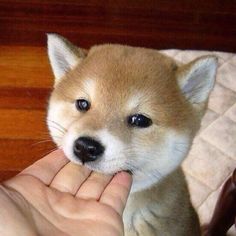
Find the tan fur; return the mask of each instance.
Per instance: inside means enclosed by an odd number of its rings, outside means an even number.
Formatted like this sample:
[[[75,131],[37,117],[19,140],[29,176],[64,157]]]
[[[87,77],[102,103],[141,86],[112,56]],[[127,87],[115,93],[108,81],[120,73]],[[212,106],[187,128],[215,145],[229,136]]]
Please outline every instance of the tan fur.
[[[125,163],[131,160],[142,163],[140,168],[134,169],[134,181],[140,181],[140,177],[135,177],[135,171],[144,171],[143,176],[148,179],[148,175],[154,178],[151,172],[152,164],[158,163],[159,159],[163,159],[160,165],[165,163],[165,158],[170,158],[169,163],[174,162],[175,156],[168,156],[168,152],[164,152],[168,145],[167,139],[185,140],[177,146],[181,150],[171,150],[178,156],[186,156],[193,138],[199,128],[200,121],[206,101],[195,106],[186,100],[182,93],[178,84],[178,75],[184,76],[189,72],[186,68],[177,66],[174,60],[159,53],[155,50],[117,45],[104,45],[93,47],[79,65],[65,74],[56,85],[49,102],[49,113],[48,117],[65,128],[67,133],[61,138],[56,138],[60,133],[49,127],[54,140],[59,146],[64,145],[64,138],[69,132],[81,136],[86,135],[96,137],[101,130],[107,130],[113,137],[121,142],[124,148],[116,153],[113,159],[117,157],[119,165],[116,171],[126,168]],[[124,214],[125,230],[125,236],[200,236],[198,218],[191,204],[185,179],[179,166],[169,173],[161,175],[152,186],[141,191],[132,191]],[[142,129],[127,127],[127,116],[138,113],[145,114],[153,119],[152,127]],[[91,109],[85,113],[80,113],[75,109],[74,101],[79,98],[84,98],[91,102]],[[87,167],[106,173],[112,173],[113,169],[97,168],[96,163]],[[127,102],[138,94],[135,107],[129,108]],[[158,153],[154,152],[158,146]],[[100,160],[100,165],[105,164]],[[181,145],[187,146],[182,149]]]
[[[105,124],[106,120],[110,120],[109,116],[113,117],[117,114],[122,117],[131,113],[142,111],[150,114],[155,117],[154,121],[156,125],[166,127],[172,127],[175,129],[189,129],[189,127],[199,123],[190,105],[182,97],[176,82],[175,74],[176,70],[176,65],[174,61],[159,53],[155,50],[147,49],[126,47],[117,45],[105,45],[92,48],[88,56],[84,61],[82,65],[69,72],[56,88],[53,95],[53,99],[73,101],[77,97],[86,97],[86,92],[80,91],[83,87],[83,80],[91,79],[95,81],[97,85],[96,90],[96,104],[99,104],[99,120],[97,115],[91,113],[97,113],[96,106],[92,104],[92,108],[90,112],[91,122],[86,119],[89,127],[99,128]],[[124,108],[130,95],[138,91],[144,94],[143,103],[136,109],[132,111],[125,111]],[[115,121],[115,130],[119,130],[117,126],[119,122]]]
[[[129,217],[131,214],[131,224],[126,227],[126,236],[146,235],[154,236],[158,235],[163,236],[171,236],[175,235],[180,236],[200,236],[199,223],[198,218],[189,200],[189,196],[186,181],[185,183],[183,171],[179,168],[157,185],[145,191],[135,193],[130,196],[129,201],[125,210],[125,217]],[[175,194],[171,194],[174,190]],[[157,203],[154,206],[153,202]]]

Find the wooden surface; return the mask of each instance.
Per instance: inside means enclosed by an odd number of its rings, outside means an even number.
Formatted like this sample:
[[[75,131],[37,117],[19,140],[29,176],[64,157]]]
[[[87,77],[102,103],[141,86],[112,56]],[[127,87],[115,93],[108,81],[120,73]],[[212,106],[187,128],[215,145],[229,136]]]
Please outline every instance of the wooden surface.
[[[27,166],[44,155],[50,152],[54,147],[48,134],[45,121],[46,113],[47,101],[52,85],[53,77],[49,66],[45,48],[41,47],[0,46],[0,149],[0,181],[14,175]]]
[[[111,42],[150,47],[160,49],[168,48],[216,50],[236,52],[236,1],[204,0],[196,0],[192,1],[186,0],[171,1],[161,0],[123,0],[117,1],[109,0],[105,1],[91,0],[82,1],[62,0],[0,0],[0,127],[0,180],[13,175],[54,148],[52,142],[40,142],[49,139],[45,122],[45,113],[47,105],[47,101],[52,85],[53,77],[49,66],[45,48],[47,31],[60,33],[76,44],[86,48],[99,43]]]
[[[225,1],[219,0],[142,0],[66,0],[0,0],[0,44],[9,45],[34,45],[45,46],[45,32],[58,32],[69,38],[75,43],[83,47],[89,47],[94,44],[107,42],[120,43],[158,48],[211,49],[229,51],[236,51],[236,0],[230,0]]]

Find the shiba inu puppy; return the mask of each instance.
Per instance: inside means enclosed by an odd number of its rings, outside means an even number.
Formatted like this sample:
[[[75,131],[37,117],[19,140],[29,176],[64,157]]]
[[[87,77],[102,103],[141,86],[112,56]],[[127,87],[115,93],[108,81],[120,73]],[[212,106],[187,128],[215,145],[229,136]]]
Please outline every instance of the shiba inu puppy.
[[[129,170],[133,175],[133,184],[130,196],[124,214],[125,236],[199,236],[200,234],[198,218],[191,204],[185,179],[180,164],[188,153],[194,136],[199,128],[201,119],[204,113],[209,94],[214,84],[217,65],[217,59],[212,56],[201,57],[185,65],[179,65],[172,59],[160,53],[156,50],[109,44],[93,47],[88,51],[78,48],[61,36],[54,34],[48,34],[48,52],[50,61],[55,77],[55,85],[49,102],[48,117],[48,124],[51,135],[56,144],[63,149],[67,157],[73,162],[84,165],[93,170],[107,174],[113,174],[122,170]]]

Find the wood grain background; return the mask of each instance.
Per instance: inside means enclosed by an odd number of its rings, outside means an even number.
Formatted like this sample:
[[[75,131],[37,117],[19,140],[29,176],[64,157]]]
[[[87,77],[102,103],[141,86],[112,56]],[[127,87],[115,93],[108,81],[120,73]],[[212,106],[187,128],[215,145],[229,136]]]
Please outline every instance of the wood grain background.
[[[186,0],[171,1],[161,0],[113,0],[103,1],[89,0],[85,1],[35,0],[0,0],[0,180],[10,177],[54,148],[52,142],[46,142],[49,138],[45,122],[45,113],[47,106],[47,101],[53,82],[53,78],[46,54],[46,32],[56,32],[62,34],[80,47],[88,48],[92,45],[107,42],[129,44],[135,46],[142,46],[160,49],[169,48],[216,50],[236,52],[236,1],[204,0],[196,0],[192,1]]]

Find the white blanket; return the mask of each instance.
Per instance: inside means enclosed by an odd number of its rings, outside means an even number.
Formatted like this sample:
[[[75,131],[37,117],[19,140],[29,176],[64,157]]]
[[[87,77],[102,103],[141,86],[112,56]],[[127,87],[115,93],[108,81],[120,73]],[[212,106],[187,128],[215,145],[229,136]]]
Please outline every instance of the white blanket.
[[[200,131],[194,141],[193,146],[188,157],[183,164],[183,166],[189,186],[192,201],[200,217],[201,223],[209,222],[213,212],[214,207],[222,185],[231,174],[236,167],[236,54],[219,52],[195,51],[185,50],[187,51],[177,50],[164,50],[162,52],[182,63],[186,63],[199,56],[209,54],[213,54],[217,56],[219,60],[219,64],[215,86],[210,96],[208,107],[207,111],[202,121],[202,126]],[[232,229],[229,235],[236,235],[235,229]]]

